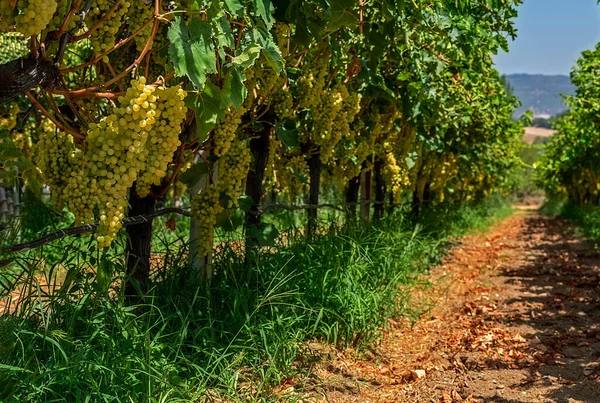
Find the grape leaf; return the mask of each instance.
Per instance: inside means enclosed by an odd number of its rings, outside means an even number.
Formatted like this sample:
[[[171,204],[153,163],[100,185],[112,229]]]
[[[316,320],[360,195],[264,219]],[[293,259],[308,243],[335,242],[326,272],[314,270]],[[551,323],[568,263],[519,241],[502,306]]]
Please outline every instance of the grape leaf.
[[[212,73],[216,73],[216,58],[212,41],[212,31],[209,23],[201,20],[199,17],[193,17],[189,22],[189,27],[181,17],[176,17],[169,28],[167,36],[170,41],[169,50],[170,59],[174,66],[177,76],[187,76],[196,87],[202,88],[206,80],[206,75]]]
[[[203,89],[191,100],[190,107],[194,109],[196,116],[197,127],[199,139],[199,142],[203,142],[210,131],[225,115],[226,109],[223,104],[224,98],[228,99],[228,94],[217,86],[211,83],[206,83]]]
[[[186,185],[190,188],[196,185],[204,176],[210,172],[210,169],[206,163],[202,162],[199,162],[194,164],[184,172],[178,175],[178,180]]]

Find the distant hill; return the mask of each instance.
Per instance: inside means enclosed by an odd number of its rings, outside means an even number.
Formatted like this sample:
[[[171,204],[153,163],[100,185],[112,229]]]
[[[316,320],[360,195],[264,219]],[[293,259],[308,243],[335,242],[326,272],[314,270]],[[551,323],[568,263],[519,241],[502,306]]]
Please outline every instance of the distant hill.
[[[512,74],[506,76],[507,80],[513,88],[515,95],[521,100],[522,106],[515,113],[516,117],[520,116],[529,109],[533,110],[534,116],[547,117],[555,115],[567,109],[567,108],[560,94],[569,95],[573,95],[575,91],[574,87],[571,83],[569,77],[565,75],[553,75],[553,76],[537,74]]]

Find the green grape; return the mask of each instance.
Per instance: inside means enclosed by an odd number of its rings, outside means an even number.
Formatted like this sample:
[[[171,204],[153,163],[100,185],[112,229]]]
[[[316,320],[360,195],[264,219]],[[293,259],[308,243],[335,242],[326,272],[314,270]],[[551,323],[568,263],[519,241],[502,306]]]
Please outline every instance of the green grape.
[[[6,63],[10,61],[14,60],[26,55],[29,51],[26,38],[24,38],[22,34],[15,32],[9,32],[0,34],[0,63]]]
[[[125,94],[118,98],[118,104],[111,113],[98,122],[90,124],[86,139],[87,150],[84,154],[74,146],[72,138],[60,132],[55,133],[46,129],[38,145],[39,165],[48,179],[57,209],[66,205],[75,215],[77,223],[94,221],[96,211],[99,224],[96,235],[98,246],[103,247],[110,245],[120,228],[128,204],[127,197],[134,181],[138,180],[137,193],[144,197],[152,184],[157,184],[166,173],[167,165],[179,143],[178,136],[187,111],[183,101],[187,93],[178,86],[169,88],[147,85],[144,76],[136,80],[132,80]]]
[[[100,54],[112,48],[116,42],[116,36],[123,22],[123,17],[127,12],[130,6],[130,1],[123,1],[115,11],[110,16],[110,18],[102,23],[90,36],[90,42],[96,54]],[[98,0],[90,10],[86,23],[90,27],[95,26],[111,9],[115,4],[117,0]]]
[[[57,8],[52,19],[50,21],[48,25],[48,31],[56,31],[60,29],[71,8],[71,0],[57,0]],[[74,14],[69,23],[68,30],[75,28],[75,25],[79,18],[79,14]]]
[[[293,99],[292,95],[288,87],[284,88],[280,88],[273,94],[273,98],[272,102],[275,115],[281,119],[289,118],[290,119],[294,118],[295,114]]]
[[[214,146],[215,146],[214,153],[217,156],[222,156],[228,152],[232,143],[235,139],[236,133],[238,128],[241,123],[241,117],[246,111],[245,107],[235,108],[230,106],[223,119],[218,123],[213,132]]]
[[[280,75],[268,65],[268,64],[262,55],[261,58],[249,69],[245,71],[246,79],[246,87],[248,88],[249,94],[244,103],[244,108],[250,109],[253,104],[262,105],[268,102],[268,100],[272,99],[274,91],[278,91],[284,86],[286,79],[284,75]]]
[[[231,208],[238,205],[238,199],[244,190],[249,167],[251,160],[251,154],[247,143],[236,138],[232,143],[229,150],[219,161],[219,171],[218,188],[225,193],[229,198],[226,208]]]
[[[158,101],[156,105],[156,109],[151,109],[146,113],[154,114],[158,121],[149,132],[149,136],[146,145],[146,151],[149,157],[147,158],[146,167],[137,180],[136,191],[140,197],[144,197],[149,194],[151,185],[159,185],[161,180],[166,174],[168,164],[172,160],[174,152],[180,146],[179,135],[181,131],[181,126],[187,114],[187,109],[185,105],[184,100],[187,94],[179,85],[168,88],[160,87],[156,90],[155,95]]]
[[[148,21],[154,19],[154,9],[153,5],[149,5],[142,1],[133,1],[128,9],[127,14],[129,25],[129,33],[132,34]],[[146,26],[134,39],[137,51],[141,52],[145,46],[148,39],[152,31],[152,23]]]
[[[81,150],[75,147],[72,136],[56,129],[56,126],[48,119],[44,119],[38,130],[39,141],[36,144],[34,152],[34,160],[36,163],[51,190],[52,202],[54,207],[58,210],[62,209],[66,205],[70,195],[65,190],[73,173],[82,171],[83,167]]]
[[[17,10],[13,8],[13,0],[0,0],[0,32],[9,32],[14,30],[15,18],[17,14]]]
[[[38,35],[46,28],[57,8],[57,4],[56,0],[18,0],[17,4],[20,12],[15,18],[16,27],[17,31],[22,33],[25,37],[36,36]]]
[[[13,102],[14,103],[7,104],[0,107],[0,128],[5,130],[10,131],[16,126],[17,122],[17,116],[19,111],[19,107],[17,103]]]
[[[281,190],[287,193],[293,200],[304,193],[307,187],[306,182],[301,179],[303,176],[306,180],[308,178],[307,174],[309,167],[304,155],[297,155],[282,159],[278,172],[278,182]]]
[[[209,185],[198,194],[193,197],[191,203],[191,209],[192,217],[198,222],[199,226],[198,238],[199,246],[198,252],[200,257],[204,257],[210,253],[214,235],[214,230],[217,220],[217,215],[224,210],[219,201],[220,191],[215,185]]]
[[[288,44],[289,46],[290,29],[289,25],[279,22],[274,25],[275,34],[277,42],[278,47],[281,52],[283,57],[287,57],[289,53]]]

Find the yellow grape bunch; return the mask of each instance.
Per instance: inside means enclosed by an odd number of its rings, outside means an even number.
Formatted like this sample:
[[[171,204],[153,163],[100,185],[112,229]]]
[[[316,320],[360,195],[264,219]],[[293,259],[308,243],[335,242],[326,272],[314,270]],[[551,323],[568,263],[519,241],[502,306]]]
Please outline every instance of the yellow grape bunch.
[[[87,150],[84,157],[77,160],[77,169],[70,169],[63,172],[56,169],[42,169],[49,183],[55,181],[55,187],[51,187],[53,195],[58,202],[64,202],[75,215],[77,222],[91,222],[94,218],[93,212],[97,207],[99,223],[96,239],[100,247],[108,247],[121,227],[127,205],[127,195],[134,182],[138,180],[137,194],[142,197],[148,194],[151,185],[158,184],[166,174],[167,166],[179,144],[178,136],[187,111],[184,102],[186,93],[179,85],[168,88],[152,85],[147,85],[144,76],[137,80],[132,80],[131,85],[124,96],[119,97],[117,107],[99,122],[90,124],[86,139]],[[66,184],[56,187],[56,183]]]
[[[116,36],[122,24],[122,18],[127,12],[130,6],[130,1],[121,1],[113,11],[117,0],[96,0],[94,6],[90,9],[87,20],[87,24],[90,28],[100,24],[98,28],[90,36],[90,42],[96,54],[100,54],[112,48],[116,42]],[[106,21],[101,21],[103,17]],[[108,13],[112,10],[111,14]]]
[[[129,8],[127,10],[127,15],[130,34],[134,33],[144,25],[148,21],[154,19],[154,9],[153,4],[148,4],[143,0],[136,1],[132,1]],[[147,24],[134,39],[137,51],[141,52],[145,46],[152,31],[152,24]]]
[[[138,178],[136,186],[136,191],[140,197],[144,197],[150,193],[150,187],[153,185],[159,185],[161,180],[166,174],[168,165],[171,161],[173,155],[177,149],[181,144],[179,137],[181,126],[187,114],[187,108],[183,102],[187,94],[180,86],[175,86],[168,88],[162,87],[158,87],[154,95],[158,100],[155,117],[159,120],[149,133],[149,137],[146,143],[146,149],[147,155],[152,158],[147,158],[145,170]]]
[[[307,175],[309,168],[308,164],[304,155],[294,155],[296,156],[284,157],[278,173],[279,183],[281,190],[287,193],[292,200],[293,200],[304,193],[307,187],[307,185],[301,180],[302,176],[307,177]]]
[[[243,107],[235,108],[231,105],[222,120],[217,125],[213,131],[214,147],[215,145],[214,154],[219,157],[220,157],[227,153],[235,139],[237,130],[241,123],[241,117],[247,110]]]
[[[257,62],[244,73],[246,77],[246,86],[248,89],[248,95],[244,102],[244,107],[249,110],[252,106],[254,104],[260,105],[273,97],[273,93],[284,86],[286,79],[285,75],[278,74],[267,62],[263,55],[261,56]]]
[[[27,54],[29,50],[27,44],[27,40],[21,33],[15,32],[8,32],[6,33],[0,33],[0,63],[5,63],[9,61],[14,60],[18,58]]]
[[[52,191],[52,200],[53,206],[57,209],[62,209],[67,203],[71,195],[59,190],[66,188],[73,173],[79,173],[83,172],[83,154],[81,150],[76,148],[72,136],[58,130],[54,124],[46,118],[37,129],[39,139],[35,146],[33,156],[37,166],[46,179],[47,184]]]
[[[13,129],[17,124],[17,116],[19,111],[19,107],[17,103],[14,102],[3,106],[0,110],[0,130],[3,129],[9,131]]]
[[[199,224],[198,239],[199,250],[198,251],[199,257],[204,257],[210,252],[214,234],[214,228],[216,224],[218,215],[223,211],[223,207],[220,203],[220,190],[214,184],[210,184],[197,195],[192,198],[191,205],[192,218],[194,218]]]
[[[0,4],[2,16],[0,20],[0,31],[13,31],[13,26],[21,33],[26,37],[35,36],[39,35],[48,25],[57,9],[58,4],[56,0],[17,0],[17,8],[13,10],[10,0],[2,0]]]
[[[55,31],[60,29],[64,21],[70,10],[72,4],[72,0],[57,0],[57,9],[48,25],[48,31]],[[75,13],[70,20],[67,29],[69,30],[74,29],[76,25],[80,18],[79,14]]]
[[[293,98],[291,93],[289,87],[279,88],[273,93],[272,101],[274,112],[277,117],[281,119],[290,118],[290,119],[295,117],[295,112]]]
[[[238,199],[244,190],[247,176],[251,160],[251,155],[250,150],[246,142],[236,138],[233,142],[228,152],[219,161],[218,188],[226,194],[230,200],[225,207],[231,208],[238,206]]]

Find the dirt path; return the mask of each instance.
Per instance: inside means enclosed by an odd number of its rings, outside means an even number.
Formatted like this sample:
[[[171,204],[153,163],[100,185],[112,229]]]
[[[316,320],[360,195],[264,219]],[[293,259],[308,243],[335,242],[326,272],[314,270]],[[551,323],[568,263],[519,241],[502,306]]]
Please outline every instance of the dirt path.
[[[335,355],[332,361],[318,369],[309,401],[352,402],[492,402],[505,403],[530,402],[600,402],[600,257],[593,245],[575,236],[571,227],[563,221],[542,217],[533,212],[521,212],[498,224],[485,234],[465,237],[440,266],[434,269],[428,278],[432,285],[414,293],[412,303],[423,307],[435,306],[430,313],[417,321],[411,331],[409,322],[393,323],[390,330],[373,352],[360,358],[351,351]]]

